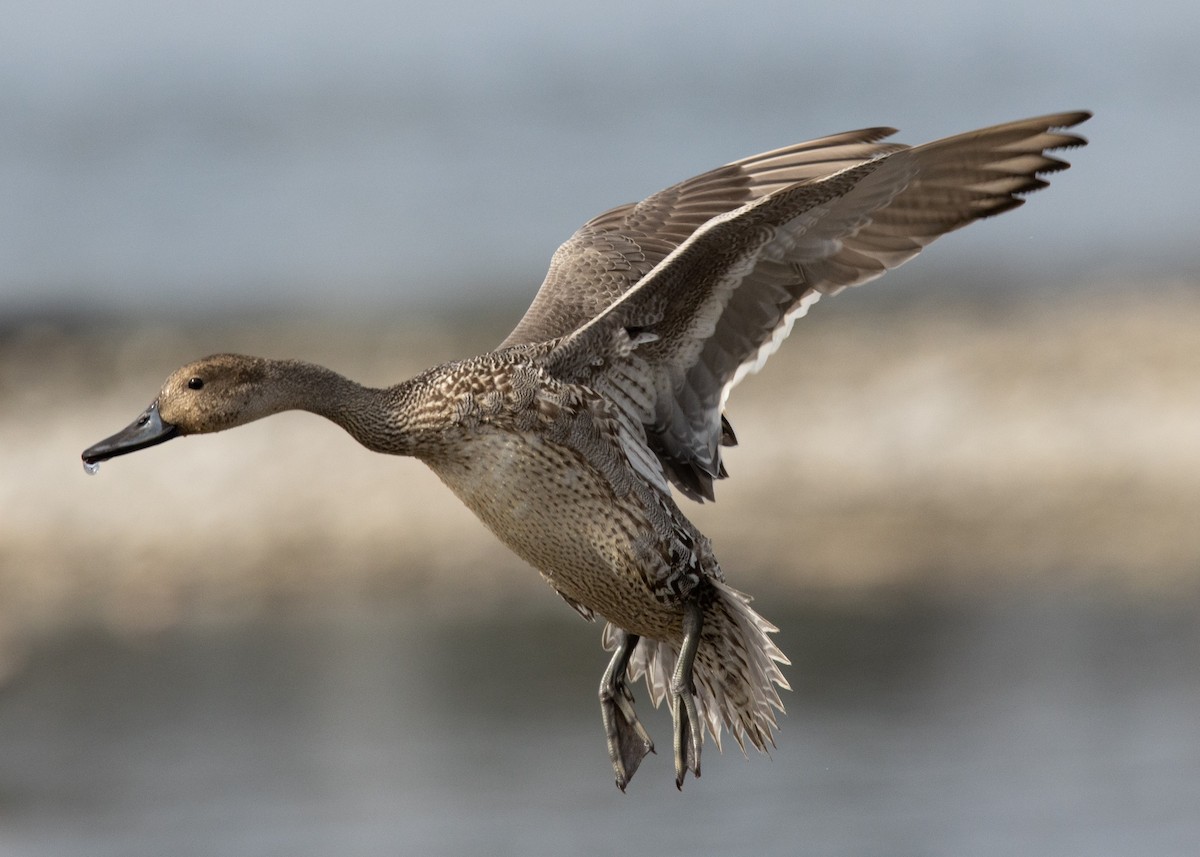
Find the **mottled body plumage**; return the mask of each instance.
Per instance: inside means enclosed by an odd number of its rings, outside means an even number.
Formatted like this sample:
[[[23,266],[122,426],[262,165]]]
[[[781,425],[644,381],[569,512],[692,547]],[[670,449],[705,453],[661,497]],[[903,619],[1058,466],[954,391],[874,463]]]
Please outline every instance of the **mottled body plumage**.
[[[371,390],[314,364],[220,354],[178,369],[137,423],[83,453],[89,464],[184,434],[217,431],[287,409],[307,409],[337,422],[372,451],[420,457],[506,545],[530,563],[581,615],[607,619],[603,644],[615,653],[600,690],[605,732],[618,784],[623,789],[652,744],[637,720],[625,679],[645,678],[654,704],[668,700],[672,706],[677,785],[688,769],[699,775],[701,731],[764,749],[771,743],[786,659],[769,637],[776,629],[749,606],[749,598],[728,587],[711,547],[674,501],[671,486],[694,501],[712,500],[714,482],[726,475],[720,450],[737,442],[723,412],[730,391],[744,375],[758,369],[817,298],[878,277],[947,232],[1022,204],[1021,194],[1046,186],[1041,176],[1068,166],[1046,152],[1084,144],[1082,138],[1061,130],[1086,120],[1087,113],[1065,113],[1006,123],[916,147],[880,142],[892,129],[874,128],[827,137],[738,161],[599,216],[583,226],[555,253],[546,279],[525,316],[496,351],[436,367],[394,387]]]

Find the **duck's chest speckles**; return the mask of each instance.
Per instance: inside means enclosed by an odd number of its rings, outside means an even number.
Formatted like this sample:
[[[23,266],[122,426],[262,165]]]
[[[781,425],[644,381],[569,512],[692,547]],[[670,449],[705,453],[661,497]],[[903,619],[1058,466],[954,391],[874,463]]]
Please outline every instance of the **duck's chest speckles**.
[[[677,608],[662,602],[650,581],[669,573],[657,528],[647,515],[643,502],[626,492],[622,497],[605,474],[591,464],[582,452],[537,433],[517,434],[485,428],[473,435],[454,458],[428,461],[434,471],[492,531],[515,552],[540,571],[560,593],[626,627],[661,633],[677,624]]]
[[[594,538],[597,530],[604,531],[631,516],[611,514],[616,500],[612,486],[587,460],[581,452],[553,441],[539,431],[514,432],[483,425],[457,445],[454,456],[428,462],[437,474],[495,532],[533,562],[534,553],[542,559],[534,564],[545,571],[551,560],[568,556],[568,545],[574,549],[582,532]]]

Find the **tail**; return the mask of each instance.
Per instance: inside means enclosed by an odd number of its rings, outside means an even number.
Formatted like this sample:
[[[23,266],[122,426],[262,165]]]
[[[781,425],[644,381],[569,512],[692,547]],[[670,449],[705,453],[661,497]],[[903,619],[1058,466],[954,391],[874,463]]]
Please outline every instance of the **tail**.
[[[698,712],[720,749],[722,723],[745,753],[747,740],[762,752],[775,744],[772,732],[778,727],[775,712],[785,710],[776,688],[791,689],[779,667],[791,663],[769,636],[779,630],[749,606],[750,597],[716,581],[711,581],[716,595],[705,608],[701,639],[693,672]],[[628,669],[629,678],[635,681],[644,675],[653,704],[657,707],[668,695],[677,655],[677,644],[642,637],[632,656]],[[606,650],[613,650],[618,642],[610,624],[604,629],[603,644]]]

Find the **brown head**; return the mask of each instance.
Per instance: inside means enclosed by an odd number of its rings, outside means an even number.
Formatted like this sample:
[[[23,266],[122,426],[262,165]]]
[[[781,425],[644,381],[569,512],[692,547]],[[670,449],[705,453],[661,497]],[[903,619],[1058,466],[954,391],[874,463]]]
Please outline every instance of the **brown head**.
[[[183,366],[172,373],[151,405],[127,428],[85,450],[82,457],[85,463],[92,464],[158,444],[177,436],[220,431],[247,423],[282,409],[267,381],[271,378],[270,361],[260,358],[220,353]]]

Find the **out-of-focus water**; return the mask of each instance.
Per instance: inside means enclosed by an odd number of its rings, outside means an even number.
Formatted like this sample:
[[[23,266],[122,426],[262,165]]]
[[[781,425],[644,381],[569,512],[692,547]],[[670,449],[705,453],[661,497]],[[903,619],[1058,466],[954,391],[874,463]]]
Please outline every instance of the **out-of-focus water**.
[[[761,608],[783,627],[779,641],[794,660],[779,749],[769,759],[706,746],[703,777],[676,794],[670,768],[668,723],[663,711],[645,719],[660,745],[623,796],[612,786],[594,694],[606,657],[597,646],[597,629],[565,616],[450,624],[413,610],[178,632],[134,644],[89,635],[46,646],[0,699],[0,850],[7,857],[139,855],[486,855],[648,854],[1065,855],[1194,854],[1200,834],[1200,739],[1195,720],[1200,707],[1200,626],[1195,609],[1114,608],[1063,599],[947,609],[913,605],[875,609],[787,611],[768,601]]]
[[[1200,217],[1198,161],[1178,154],[1200,120],[1190,82],[1200,79],[1200,4],[1185,0],[1140,4],[1051,3],[873,2],[856,4],[639,2],[620,0],[603,4],[342,2],[166,4],[62,0],[13,6],[0,36],[0,310],[173,311],[300,303],[342,308],[454,297],[530,295],[556,245],[592,215],[734,158],[847,128],[891,123],[912,144],[1006,119],[1064,109],[1093,108],[1089,149],[1068,155],[1077,166],[1025,209],[938,244],[913,277],[968,267],[981,282],[1065,282],[1196,273],[1192,226]]]

